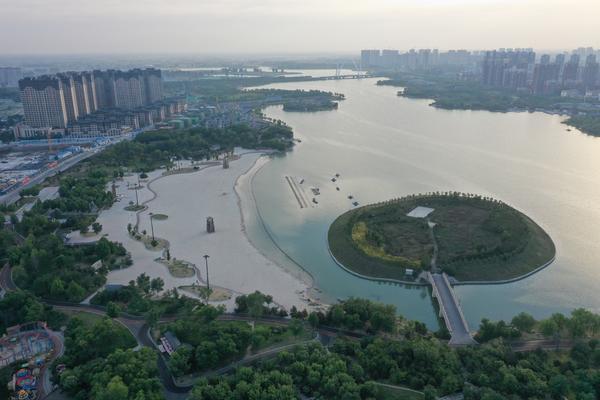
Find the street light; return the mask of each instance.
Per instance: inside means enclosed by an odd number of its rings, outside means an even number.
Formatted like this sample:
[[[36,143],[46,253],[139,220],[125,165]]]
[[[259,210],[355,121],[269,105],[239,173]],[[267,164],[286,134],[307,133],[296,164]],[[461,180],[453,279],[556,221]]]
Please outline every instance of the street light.
[[[209,274],[208,263],[208,259],[210,256],[205,254],[203,257],[204,257],[205,261],[206,270],[206,274],[207,290],[210,291]]]
[[[136,207],[139,207],[138,192],[138,185],[136,185],[134,186],[136,198]]]
[[[151,226],[152,239],[154,242],[155,238],[154,236],[153,221],[153,216],[154,216],[152,212],[149,213]]]

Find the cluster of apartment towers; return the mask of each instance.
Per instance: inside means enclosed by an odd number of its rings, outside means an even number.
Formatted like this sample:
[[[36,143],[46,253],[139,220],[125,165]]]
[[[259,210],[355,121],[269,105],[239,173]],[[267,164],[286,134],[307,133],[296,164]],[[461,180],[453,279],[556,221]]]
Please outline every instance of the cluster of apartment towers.
[[[487,51],[482,63],[482,73],[481,80],[483,84],[499,87],[528,90],[535,94],[558,94],[566,90],[571,90],[583,92],[597,90],[600,86],[600,64],[595,53],[586,54],[585,60],[579,53],[572,53],[569,58],[564,53],[556,54],[553,61],[549,54],[543,54],[536,64],[536,53],[528,49],[528,51]]]
[[[69,72],[22,79],[18,82],[24,110],[25,128],[34,133],[44,129],[63,129],[76,130],[87,124],[95,123],[99,120],[115,120],[118,124],[139,125],[147,125],[152,123],[153,111],[159,114],[157,120],[164,118],[165,108],[167,114],[180,112],[183,105],[176,101],[164,102],[161,70],[152,68],[123,71],[118,70]],[[135,118],[135,124],[123,117]],[[158,106],[157,110],[151,110],[154,105]],[[21,127],[23,133],[29,132]],[[27,133],[21,136],[32,136]],[[139,115],[133,112],[140,111]]]

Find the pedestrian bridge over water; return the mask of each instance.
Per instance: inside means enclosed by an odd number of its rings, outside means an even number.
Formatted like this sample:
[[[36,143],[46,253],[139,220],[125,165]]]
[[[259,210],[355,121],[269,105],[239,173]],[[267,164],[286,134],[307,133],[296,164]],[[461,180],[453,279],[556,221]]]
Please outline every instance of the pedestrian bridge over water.
[[[427,276],[432,288],[432,296],[438,300],[440,311],[440,316],[443,318],[447,328],[451,335],[449,343],[451,345],[457,346],[477,344],[470,333],[469,328],[453,289],[448,280],[447,274],[443,273],[433,273],[428,272]]]

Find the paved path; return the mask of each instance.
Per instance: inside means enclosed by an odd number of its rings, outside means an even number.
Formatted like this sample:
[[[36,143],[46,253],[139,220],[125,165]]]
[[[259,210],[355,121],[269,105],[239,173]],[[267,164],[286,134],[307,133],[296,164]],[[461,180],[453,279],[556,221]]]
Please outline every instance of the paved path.
[[[433,297],[437,298],[442,316],[451,335],[449,344],[456,346],[478,344],[471,336],[468,325],[461,311],[460,306],[452,288],[449,283],[446,275],[437,273],[433,274],[429,273],[428,276],[433,289]]]

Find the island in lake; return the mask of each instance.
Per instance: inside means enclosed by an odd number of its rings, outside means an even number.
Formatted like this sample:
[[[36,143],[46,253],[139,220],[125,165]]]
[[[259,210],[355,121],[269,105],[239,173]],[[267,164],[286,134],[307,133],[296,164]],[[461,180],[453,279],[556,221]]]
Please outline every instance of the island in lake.
[[[338,101],[344,100],[344,95],[339,93],[324,92],[318,91],[302,92],[303,93],[314,94],[310,96],[307,95],[288,100],[283,103],[283,110],[290,112],[310,112],[336,110],[338,107]]]
[[[351,210],[338,217],[331,225],[328,234],[330,251],[338,263],[352,272],[366,277],[407,281],[415,280],[423,271],[444,272],[460,282],[497,282],[516,279],[525,276],[550,263],[555,257],[555,246],[548,234],[527,216],[502,202],[477,195],[450,192],[408,196]]]

